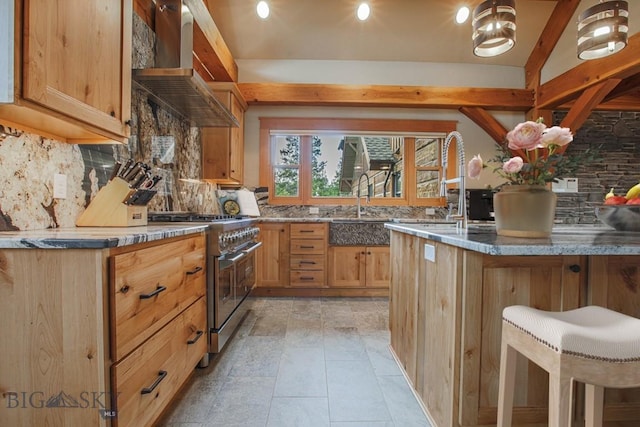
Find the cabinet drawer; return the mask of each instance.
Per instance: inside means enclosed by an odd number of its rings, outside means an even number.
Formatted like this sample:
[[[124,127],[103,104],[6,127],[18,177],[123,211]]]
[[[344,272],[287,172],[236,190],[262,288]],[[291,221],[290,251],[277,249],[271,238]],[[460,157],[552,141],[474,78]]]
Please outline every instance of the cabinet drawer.
[[[113,256],[110,261],[111,278],[110,283],[111,322],[112,328],[111,354],[114,361],[119,360],[133,350],[206,292],[206,261],[204,236],[195,237]]]
[[[295,270],[324,270],[325,266],[325,255],[292,255],[290,258],[290,269]]]
[[[113,395],[117,396],[116,407],[117,413],[116,426],[150,426],[168,404],[206,351],[206,302],[204,297],[199,300],[154,335],[123,360],[112,367]],[[195,340],[198,330],[203,332],[193,345],[188,342]]]
[[[299,270],[297,271],[290,271],[290,287],[325,287],[325,271],[307,271]]]
[[[320,239],[291,239],[290,246],[290,254],[324,254],[326,245],[325,241]]]
[[[326,235],[326,225],[321,223],[292,223],[290,226],[290,234],[292,238],[320,238],[324,239]]]

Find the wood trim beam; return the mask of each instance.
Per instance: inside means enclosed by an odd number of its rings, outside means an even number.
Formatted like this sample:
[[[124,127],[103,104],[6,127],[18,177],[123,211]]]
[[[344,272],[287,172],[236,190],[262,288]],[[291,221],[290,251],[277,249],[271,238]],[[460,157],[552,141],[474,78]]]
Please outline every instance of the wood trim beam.
[[[580,4],[580,0],[558,0],[558,1],[550,17],[525,65],[525,87],[529,89],[536,89],[540,83],[540,75],[541,71],[565,29],[572,19],[573,15]]]
[[[586,89],[600,82],[610,79],[624,79],[640,73],[640,33],[636,33],[629,38],[627,47],[614,55],[600,59],[587,61],[541,85],[537,94],[535,107],[539,109],[553,109],[575,98]]]
[[[604,98],[603,102],[608,102],[620,97],[625,96],[636,96],[636,103],[640,101],[640,97],[638,97],[638,91],[640,87],[640,73],[623,80]]]
[[[526,89],[443,87],[364,85],[291,84],[277,83],[238,83],[240,90],[249,105],[287,105],[310,106],[351,106],[459,109],[461,107],[480,107],[490,110],[527,111],[533,107],[533,92]]]
[[[560,126],[570,128],[575,133],[585,122],[595,107],[597,107],[606,96],[620,83],[620,79],[609,79],[590,87],[584,91],[571,108],[568,113],[562,121]]]
[[[478,107],[463,107],[458,110],[469,118],[482,129],[492,138],[498,143],[502,143],[504,140],[508,131],[505,127],[494,118],[490,113],[483,109]]]

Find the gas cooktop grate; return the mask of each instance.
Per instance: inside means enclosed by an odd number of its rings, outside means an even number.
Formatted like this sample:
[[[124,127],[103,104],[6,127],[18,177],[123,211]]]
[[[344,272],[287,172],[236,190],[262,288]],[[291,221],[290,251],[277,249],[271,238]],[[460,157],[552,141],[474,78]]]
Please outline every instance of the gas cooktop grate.
[[[216,222],[243,219],[242,216],[227,215],[219,214],[201,214],[189,212],[150,212],[148,215],[148,221],[153,222]]]

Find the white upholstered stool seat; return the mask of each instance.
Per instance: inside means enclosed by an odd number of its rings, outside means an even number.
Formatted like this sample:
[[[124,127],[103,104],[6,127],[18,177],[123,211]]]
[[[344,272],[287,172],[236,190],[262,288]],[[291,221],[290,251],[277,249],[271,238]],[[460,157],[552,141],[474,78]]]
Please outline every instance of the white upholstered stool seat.
[[[640,320],[599,306],[589,306],[563,312],[549,312],[525,306],[513,306],[503,309],[502,344],[500,370],[500,384],[498,408],[498,427],[511,426],[516,358],[518,352],[549,372],[549,426],[571,426],[572,381],[585,382],[585,418],[587,427],[602,426],[603,387],[621,388],[640,387]]]

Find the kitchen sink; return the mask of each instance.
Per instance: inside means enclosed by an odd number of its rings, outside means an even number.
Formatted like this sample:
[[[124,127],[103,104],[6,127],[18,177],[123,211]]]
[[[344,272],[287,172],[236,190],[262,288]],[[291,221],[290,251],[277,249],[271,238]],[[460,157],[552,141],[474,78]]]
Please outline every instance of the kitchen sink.
[[[381,223],[388,222],[391,220],[388,218],[335,218],[330,222],[335,223]]]

